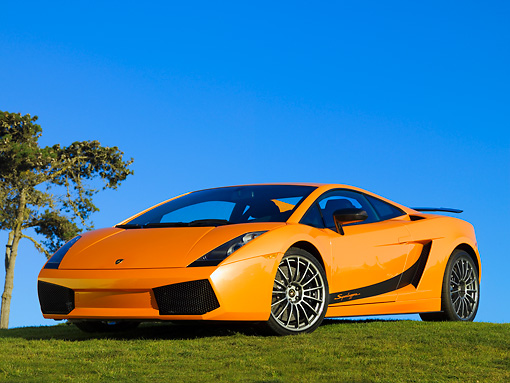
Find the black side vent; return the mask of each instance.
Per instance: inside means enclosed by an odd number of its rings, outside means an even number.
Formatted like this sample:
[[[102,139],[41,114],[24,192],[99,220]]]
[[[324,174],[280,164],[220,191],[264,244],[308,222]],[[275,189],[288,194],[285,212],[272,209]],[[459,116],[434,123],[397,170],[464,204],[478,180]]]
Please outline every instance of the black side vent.
[[[215,309],[220,306],[215,294],[208,280],[198,280],[194,281],[186,282],[158,287],[153,289],[158,306],[160,315],[202,315]]]
[[[432,241],[429,242],[423,245],[422,251],[420,256],[417,262],[415,263],[416,269],[415,275],[414,275],[412,280],[411,283],[415,288],[417,288],[422,276],[429,256],[432,244]]]
[[[425,219],[425,217],[415,215],[411,215],[409,216],[411,221],[416,221]]]
[[[67,315],[75,308],[74,291],[71,289],[61,286],[41,281],[38,281],[38,293],[42,314],[62,314]]]

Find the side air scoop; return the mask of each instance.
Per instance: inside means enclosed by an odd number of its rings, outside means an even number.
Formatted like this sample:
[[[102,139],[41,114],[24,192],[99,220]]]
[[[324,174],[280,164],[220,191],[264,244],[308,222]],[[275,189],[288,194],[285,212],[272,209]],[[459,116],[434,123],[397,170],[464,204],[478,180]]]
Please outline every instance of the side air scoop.
[[[442,212],[457,213],[461,213],[464,211],[463,210],[451,208],[446,208],[440,207],[442,208],[423,207],[413,207],[412,209],[417,211],[426,212]]]

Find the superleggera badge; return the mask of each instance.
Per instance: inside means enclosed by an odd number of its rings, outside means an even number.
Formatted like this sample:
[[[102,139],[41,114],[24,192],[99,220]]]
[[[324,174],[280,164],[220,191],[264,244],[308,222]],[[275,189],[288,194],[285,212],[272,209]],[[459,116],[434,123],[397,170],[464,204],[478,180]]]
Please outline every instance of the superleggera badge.
[[[345,294],[345,295],[338,294],[336,298],[334,299],[342,300],[347,299],[360,295],[360,293],[353,293],[349,294]]]
[[[124,259],[117,259],[115,262],[116,265],[121,263]]]

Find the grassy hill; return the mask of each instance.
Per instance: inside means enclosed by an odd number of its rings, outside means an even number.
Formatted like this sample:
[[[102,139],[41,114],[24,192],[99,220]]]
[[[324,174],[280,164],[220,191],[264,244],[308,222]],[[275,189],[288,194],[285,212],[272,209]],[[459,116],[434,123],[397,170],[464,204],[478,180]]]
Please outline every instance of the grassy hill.
[[[510,324],[472,323],[428,323],[416,321],[328,321],[313,334],[285,337],[257,336],[241,328],[198,324],[192,325],[146,324],[131,332],[104,335],[83,333],[73,326],[67,325],[0,330],[0,382],[205,382],[212,381],[233,382],[419,382],[510,382]]]

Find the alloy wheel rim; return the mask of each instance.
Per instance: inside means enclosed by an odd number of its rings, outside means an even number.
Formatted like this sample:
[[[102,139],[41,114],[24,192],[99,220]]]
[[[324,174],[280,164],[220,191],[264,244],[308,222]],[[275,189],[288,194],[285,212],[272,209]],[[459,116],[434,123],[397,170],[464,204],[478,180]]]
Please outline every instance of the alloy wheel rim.
[[[474,268],[466,259],[459,259],[453,266],[450,279],[450,295],[453,308],[460,319],[468,319],[474,312],[477,306],[479,294],[478,287],[478,282]]]
[[[273,287],[271,307],[271,316],[278,324],[287,330],[292,331],[303,331],[313,326],[319,319],[324,308],[326,292],[324,280],[318,268],[307,258],[297,255],[293,255],[284,258],[279,264]]]

